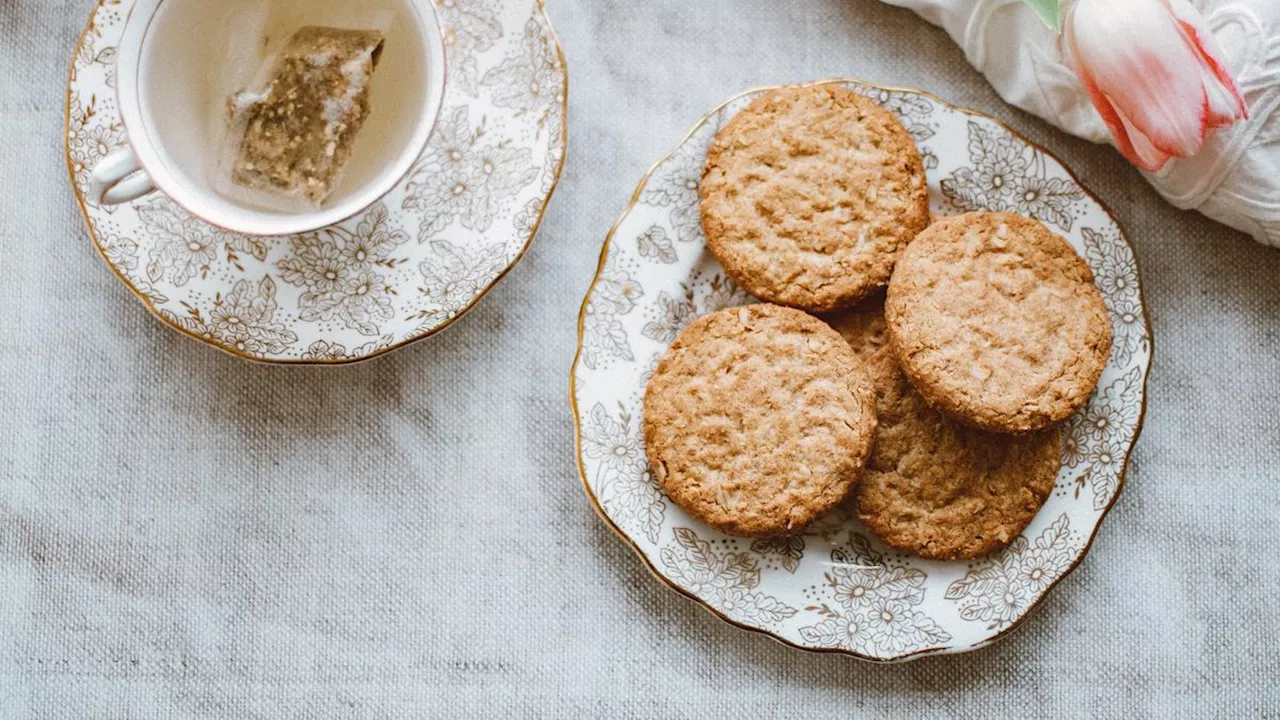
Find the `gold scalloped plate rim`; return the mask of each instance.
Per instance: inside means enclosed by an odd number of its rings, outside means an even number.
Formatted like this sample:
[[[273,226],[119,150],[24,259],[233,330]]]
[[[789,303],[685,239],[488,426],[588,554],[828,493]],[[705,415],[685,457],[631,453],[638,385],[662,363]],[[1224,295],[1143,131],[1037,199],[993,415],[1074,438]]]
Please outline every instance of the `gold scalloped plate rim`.
[[[726,107],[743,97],[780,88],[785,85],[762,86],[743,91],[731,97],[706,114],[682,137],[673,150],[662,156],[642,177],[627,206],[607,234],[599,256],[596,271],[579,311],[577,330],[577,347],[569,378],[569,399],[574,422],[575,458],[581,483],[596,513],[613,533],[623,540],[638,556],[648,571],[664,585],[694,602],[720,620],[739,629],[767,637],[783,645],[809,653],[846,656],[877,664],[892,664],[934,656],[965,654],[992,645],[1022,625],[1052,593],[1056,587],[1075,571],[1088,555],[1107,517],[1119,499],[1125,486],[1133,452],[1143,431],[1146,417],[1149,379],[1155,356],[1155,342],[1150,319],[1150,312],[1143,289],[1140,261],[1126,231],[1109,206],[1090,190],[1060,157],[1045,147],[1026,137],[1002,121],[979,111],[958,106],[932,93],[918,89],[885,85],[851,77],[840,77],[799,84],[803,87],[851,83],[886,91],[919,94],[962,114],[991,121],[1022,142],[1056,161],[1078,187],[1100,207],[1117,227],[1120,238],[1133,253],[1144,323],[1147,333],[1149,352],[1143,375],[1141,409],[1133,437],[1127,449],[1115,492],[1095,523],[1083,548],[1071,564],[1016,620],[996,634],[968,646],[928,648],[897,656],[878,657],[838,648],[818,648],[801,645],[772,631],[733,620],[694,593],[674,583],[659,570],[636,542],[609,517],[589,484],[583,456],[581,419],[575,389],[577,375],[582,356],[587,305],[604,269],[615,234],[639,202],[643,190],[659,167],[668,161],[700,130]]]
[[[541,14],[556,50],[563,82],[561,105],[564,120],[561,124],[561,152],[552,183],[547,192],[537,219],[528,238],[513,260],[462,308],[444,322],[425,332],[403,339],[396,343],[359,357],[335,359],[302,359],[268,358],[251,355],[195,333],[167,318],[107,257],[92,223],[84,196],[76,182],[70,144],[70,112],[76,62],[88,34],[93,30],[96,18],[106,0],[98,0],[76,44],[67,77],[63,140],[65,161],[71,188],[94,248],[110,270],[150,313],[164,325],[184,336],[237,358],[264,365],[303,366],[349,366],[382,357],[444,331],[470,312],[513,270],[521,263],[539,232],[561,179],[568,154],[568,124],[569,71],[563,45],[546,9],[544,0],[534,0],[537,12]]]

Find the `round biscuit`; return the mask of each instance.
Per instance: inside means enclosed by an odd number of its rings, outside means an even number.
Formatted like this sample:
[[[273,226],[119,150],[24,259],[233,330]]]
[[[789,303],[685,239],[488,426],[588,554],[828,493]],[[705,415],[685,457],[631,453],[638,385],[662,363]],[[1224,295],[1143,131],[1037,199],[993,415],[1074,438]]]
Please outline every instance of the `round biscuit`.
[[[825,312],[849,306],[888,283],[898,252],[929,223],[928,194],[924,165],[915,143],[896,116],[871,100],[841,85],[784,87],[761,96],[734,117],[717,135],[709,150],[700,187],[702,224],[711,250],[731,277],[757,298],[814,312]]]
[[[857,481],[871,447],[875,427],[874,390],[856,355],[836,332],[820,320],[798,310],[764,304],[727,309],[698,319],[679,335],[654,372],[645,391],[643,424],[646,452],[656,477],[671,499],[689,513],[730,534],[753,537],[795,534],[840,504]]]
[[[1061,440],[1058,428],[1017,436],[985,432],[960,424],[927,404],[906,379],[891,350],[884,344],[883,301],[871,301],[828,321],[853,345],[873,352],[869,365],[876,389],[878,424],[873,449],[861,481],[850,497],[853,514],[888,546],[932,560],[971,560],[1006,547],[1032,520],[1050,496],[1061,465]]]
[[[919,235],[900,256],[887,293],[886,314],[890,344],[909,380],[928,402],[962,422],[984,430],[1009,433],[1036,432],[1068,418],[1088,401],[1099,381],[1111,350],[1112,332],[1108,311],[1087,265],[1068,242],[1037,221],[1008,212],[979,212],[939,220]]]

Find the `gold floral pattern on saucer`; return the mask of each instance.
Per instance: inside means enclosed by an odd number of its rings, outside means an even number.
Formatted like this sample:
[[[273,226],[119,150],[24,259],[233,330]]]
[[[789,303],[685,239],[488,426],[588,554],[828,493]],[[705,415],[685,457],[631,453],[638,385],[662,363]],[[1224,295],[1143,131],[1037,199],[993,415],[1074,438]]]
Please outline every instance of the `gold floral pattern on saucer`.
[[[408,177],[378,203],[339,225],[295,237],[261,238],[234,234],[203,223],[160,194],[123,206],[98,206],[88,201],[89,169],[126,140],[116,103],[115,55],[132,0],[100,0],[75,50],[67,90],[66,158],[72,186],[94,243],[112,270],[152,313],[177,330],[240,357],[264,362],[334,364],[365,360],[441,331],[470,309],[520,260],[536,233],[563,168],[566,147],[567,75],[563,52],[541,0],[433,0],[444,28],[449,79],[439,124]]]

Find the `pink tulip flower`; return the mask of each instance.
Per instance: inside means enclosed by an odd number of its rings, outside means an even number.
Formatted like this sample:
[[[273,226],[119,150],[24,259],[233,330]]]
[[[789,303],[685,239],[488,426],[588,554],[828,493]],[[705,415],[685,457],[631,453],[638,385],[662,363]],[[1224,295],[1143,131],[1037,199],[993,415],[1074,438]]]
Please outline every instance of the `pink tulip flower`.
[[[1241,92],[1223,61],[1223,54],[1201,14],[1185,0],[1079,0],[1068,13],[1063,36],[1076,71],[1096,107],[1113,134],[1120,152],[1136,166],[1151,173],[1162,168],[1171,157],[1189,157],[1200,150],[1209,132],[1249,117]]]

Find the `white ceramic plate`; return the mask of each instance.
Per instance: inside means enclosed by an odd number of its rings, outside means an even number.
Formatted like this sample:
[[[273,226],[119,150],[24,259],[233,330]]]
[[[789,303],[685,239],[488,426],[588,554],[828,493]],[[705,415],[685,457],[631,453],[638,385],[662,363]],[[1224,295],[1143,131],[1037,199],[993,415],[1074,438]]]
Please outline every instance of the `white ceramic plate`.
[[[844,511],[839,511],[797,538],[755,542],[723,535],[686,514],[663,494],[646,465],[641,429],[642,394],[649,375],[677,333],[697,316],[751,300],[729,280],[708,250],[700,227],[698,185],[708,145],[720,127],[767,87],[734,98],[699,122],[677,149],[651,169],[605,243],[598,272],[581,309],[578,351],[571,378],[579,466],[588,495],[606,521],[631,544],[658,578],[736,626],[761,632],[801,649],[845,653],[877,662],[972,650],[991,642],[1017,625],[1084,556],[1123,484],[1126,465],[1142,424],[1151,342],[1134,253],[1114,219],[1056,158],[989,117],[956,107],[921,91],[883,88],[853,80],[833,80],[870,96],[897,113],[921,147],[928,170],[933,212],[947,215],[974,209],[1009,210],[1039,218],[1071,242],[1092,267],[1112,315],[1116,343],[1096,395],[1065,429],[1064,464],[1050,499],[1025,532],[1006,551],[974,562],[929,562],[884,547]]]
[[[563,53],[540,0],[433,0],[445,31],[448,75],[444,106],[430,143],[409,176],[384,198],[359,216],[316,233],[268,239],[231,234],[201,222],[160,194],[117,208],[87,203],[89,169],[125,140],[115,92],[115,51],[134,0],[102,1],[95,10],[76,50],[68,82],[66,152],[71,182],[95,244],[110,267],[143,304],[170,327],[242,358],[280,363],[344,363],[368,359],[438,332],[470,309],[522,257],[537,230],[563,167],[566,140],[567,76]]]

